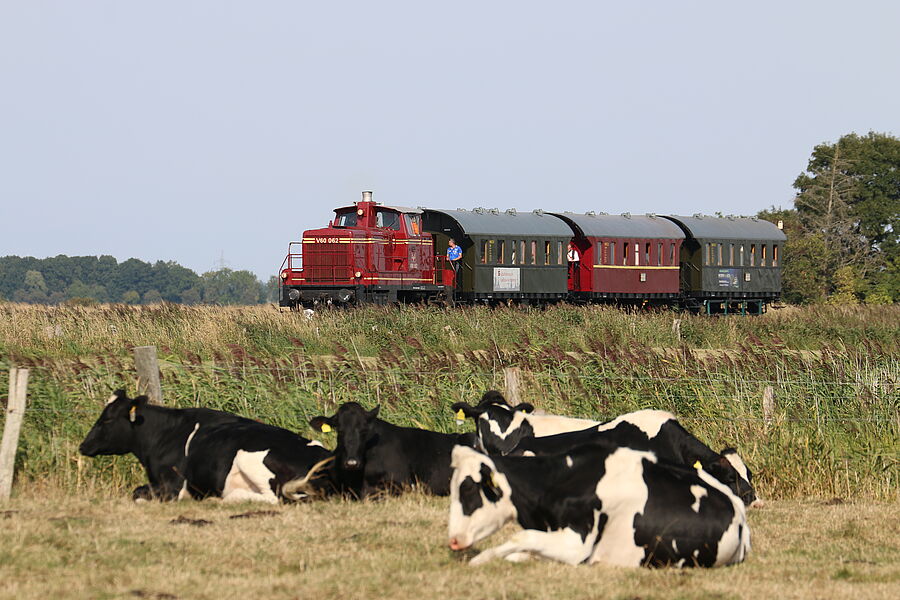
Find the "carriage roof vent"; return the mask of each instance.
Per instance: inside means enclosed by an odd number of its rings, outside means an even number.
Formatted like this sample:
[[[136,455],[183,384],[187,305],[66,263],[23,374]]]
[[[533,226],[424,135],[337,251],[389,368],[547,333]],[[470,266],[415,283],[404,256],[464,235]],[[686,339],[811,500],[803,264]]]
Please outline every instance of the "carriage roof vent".
[[[484,214],[485,210],[483,207],[476,207],[471,211],[477,214]]]
[[[516,216],[517,214],[517,210],[514,208],[510,208],[505,210],[506,214],[513,216]]]
[[[758,217],[754,216],[752,217],[750,217],[752,221],[757,222],[759,221]]]
[[[456,208],[457,212],[467,212],[467,209],[463,208]]]
[[[608,216],[609,213],[604,211],[602,211],[596,214],[607,216]]]
[[[701,213],[694,213],[693,216],[694,218],[699,219],[703,219],[704,217],[705,216]]]
[[[497,208],[493,208],[489,209],[490,214],[499,215],[499,209]]]
[[[598,214],[591,210],[590,210],[583,214],[585,214],[590,217],[596,217],[597,215]]]
[[[631,215],[630,212],[626,212],[621,214],[621,216],[627,219],[631,219]]]
[[[736,219],[735,215],[731,214],[730,214],[725,217],[729,220],[732,221],[733,221]]]
[[[657,217],[657,215],[658,214],[650,212],[652,213],[646,213],[646,216],[652,219],[658,218]]]
[[[541,209],[534,209],[532,213],[538,216],[542,216],[544,215],[544,211]]]

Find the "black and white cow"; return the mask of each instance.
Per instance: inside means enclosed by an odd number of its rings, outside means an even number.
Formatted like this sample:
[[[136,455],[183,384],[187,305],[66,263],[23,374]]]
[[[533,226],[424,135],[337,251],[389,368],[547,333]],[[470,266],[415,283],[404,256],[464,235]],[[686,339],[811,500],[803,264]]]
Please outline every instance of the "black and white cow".
[[[604,440],[619,446],[652,451],[663,460],[687,466],[701,467],[732,489],[748,506],[761,506],[751,483],[751,473],[741,458],[733,448],[727,448],[720,453],[715,452],[686,430],[670,412],[658,410],[642,410],[625,414],[604,423],[595,424],[584,429],[551,435],[539,435],[525,411],[531,409],[531,405],[512,407],[505,403],[497,392],[491,392],[491,402],[482,401],[476,408],[463,403],[455,403],[452,408],[475,420],[477,440],[476,447],[490,454],[548,455],[567,452],[579,446],[598,440]]]
[[[508,542],[481,552],[469,562],[476,566],[492,559],[523,560],[531,554],[572,564],[597,562],[621,566],[718,566],[742,562],[750,549],[750,535],[743,504],[727,487],[706,472],[661,461],[652,452],[620,447],[608,442],[596,442],[565,454],[541,457],[487,456],[470,447],[456,447],[452,454],[451,501],[449,515],[449,545],[452,550],[468,549],[515,518],[523,530],[513,535]]]
[[[123,390],[117,390],[110,399],[97,421],[80,446],[80,452],[86,456],[135,454],[147,473],[149,485],[138,487],[133,494],[134,500],[201,498],[218,495],[227,501],[250,500],[277,503],[280,497],[298,499],[298,494],[282,494],[284,484],[305,478],[316,465],[332,456],[320,443],[311,441],[286,430],[224,412],[201,408],[173,409],[149,404],[147,396],[130,399]]]
[[[475,434],[450,434],[394,425],[378,418],[379,406],[368,412],[356,402],[347,402],[339,407],[333,417],[317,416],[309,421],[313,429],[321,431],[337,430],[337,444],[334,451],[335,460],[330,470],[335,486],[361,499],[381,491],[397,492],[408,486],[419,484],[432,493],[443,496],[449,493],[451,451],[456,444],[472,446]]]

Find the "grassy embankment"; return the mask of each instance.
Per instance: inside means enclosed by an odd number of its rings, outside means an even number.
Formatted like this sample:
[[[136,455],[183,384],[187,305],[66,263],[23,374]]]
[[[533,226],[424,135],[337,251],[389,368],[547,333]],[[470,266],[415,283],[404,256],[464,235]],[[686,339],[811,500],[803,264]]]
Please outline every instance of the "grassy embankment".
[[[312,435],[305,420],[352,398],[369,407],[380,403],[384,419],[448,431],[457,428],[448,407],[454,400],[476,401],[485,389],[502,387],[504,366],[522,368],[522,397],[544,410],[601,419],[639,408],[655,407],[675,411],[689,429],[714,448],[736,444],[754,471],[759,493],[766,498],[833,497],[897,501],[900,483],[900,307],[781,309],[756,318],[706,318],[669,313],[629,314],[612,308],[559,306],[545,310],[464,308],[460,309],[384,308],[318,312],[312,320],[270,307],[228,308],[165,306],[46,307],[0,303],[0,390],[6,390],[8,365],[30,367],[29,404],[20,445],[17,488],[48,483],[76,494],[118,495],[143,480],[134,458],[82,459],[76,448],[114,388],[135,386],[131,347],[148,344],[159,346],[166,403],[179,406],[200,405],[230,410]],[[760,398],[766,385],[774,386],[776,403],[772,422],[764,422]],[[675,318],[681,318],[680,337],[672,330]]]

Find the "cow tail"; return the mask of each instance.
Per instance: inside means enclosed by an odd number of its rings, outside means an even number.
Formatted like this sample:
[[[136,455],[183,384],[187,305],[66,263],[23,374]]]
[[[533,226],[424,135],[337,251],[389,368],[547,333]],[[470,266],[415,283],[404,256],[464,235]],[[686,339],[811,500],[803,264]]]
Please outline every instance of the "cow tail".
[[[285,500],[292,501],[298,501],[305,498],[318,496],[322,493],[313,486],[313,482],[324,474],[320,472],[335,459],[331,456],[319,462],[312,466],[304,477],[295,479],[287,482],[281,487],[281,495]]]

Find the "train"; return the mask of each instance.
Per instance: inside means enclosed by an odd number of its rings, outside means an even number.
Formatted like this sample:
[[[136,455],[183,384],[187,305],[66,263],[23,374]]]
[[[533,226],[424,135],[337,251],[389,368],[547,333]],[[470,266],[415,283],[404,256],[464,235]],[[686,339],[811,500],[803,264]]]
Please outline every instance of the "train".
[[[384,205],[374,201],[372,191],[363,191],[361,201],[336,208],[328,227],[306,230],[299,241],[291,241],[279,272],[279,306],[297,309],[324,305],[343,306],[413,302],[439,305],[516,303],[529,304],[604,302],[643,307],[666,306],[707,314],[761,314],[781,296],[781,263],[786,236],[779,225],[754,217],[691,215],[579,213],[544,210],[520,211],[510,208],[440,209]],[[451,238],[463,253],[455,266],[446,257]]]

